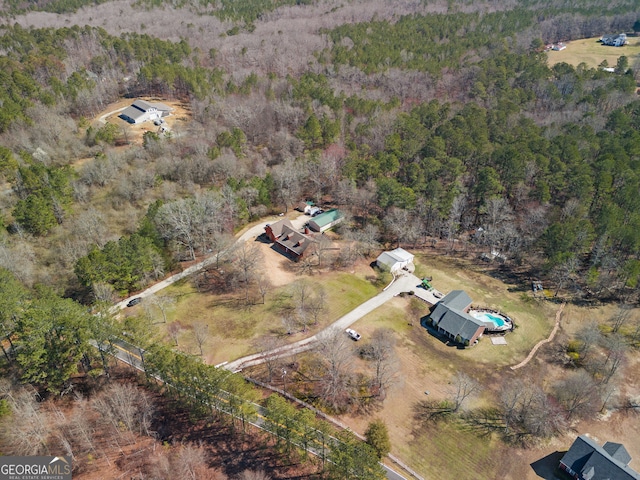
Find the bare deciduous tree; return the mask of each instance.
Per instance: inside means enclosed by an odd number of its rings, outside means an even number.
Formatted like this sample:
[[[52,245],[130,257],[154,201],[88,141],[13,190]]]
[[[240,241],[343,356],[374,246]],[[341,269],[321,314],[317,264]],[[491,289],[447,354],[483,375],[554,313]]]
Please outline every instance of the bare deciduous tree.
[[[264,359],[264,364],[267,370],[268,379],[268,383],[271,383],[274,375],[280,368],[281,363],[277,354],[271,353],[276,349],[283,345],[283,341],[277,337],[270,335],[266,335],[256,340],[254,344],[256,349],[257,353],[261,354]]]
[[[140,434],[150,435],[151,431],[151,424],[155,409],[153,403],[148,395],[140,389],[130,384],[114,383],[99,396],[93,400],[93,405],[94,409],[101,413],[103,421],[112,426],[114,432],[121,432],[123,428],[130,432]]]
[[[599,394],[597,387],[592,377],[587,371],[581,369],[567,375],[557,383],[554,388],[555,394],[558,399],[567,412],[567,416],[569,420],[575,417],[579,418],[586,417],[596,412],[598,408]]]
[[[373,363],[374,371],[374,387],[380,397],[384,398],[387,390],[395,381],[398,373],[398,362],[395,350],[395,338],[393,332],[389,329],[376,329],[372,334],[370,343],[361,349],[361,356]]]
[[[604,340],[604,346],[607,350],[607,354],[604,366],[604,374],[603,383],[608,383],[616,373],[626,359],[628,348],[628,343],[625,337],[618,333],[612,333]]]
[[[517,379],[506,382],[501,390],[499,402],[502,410],[502,416],[505,427],[505,438],[526,443],[529,437],[548,437],[561,429],[564,424],[564,413],[551,402],[545,393],[536,383]]]
[[[203,354],[203,347],[209,337],[209,327],[207,323],[201,322],[194,322],[192,327],[193,335],[200,352],[200,356],[204,355]]]
[[[273,177],[278,199],[285,207],[285,213],[299,199],[301,192],[301,181],[303,177],[302,168],[300,164],[291,158],[282,165],[275,166],[273,172]]]
[[[627,322],[630,317],[631,313],[631,305],[619,304],[616,309],[610,320],[613,333],[617,333],[623,325]]]
[[[319,335],[316,351],[319,355],[324,365],[324,375],[321,382],[321,391],[322,397],[327,404],[336,409],[344,408],[345,403],[349,401],[348,385],[351,374],[351,366],[353,359],[353,353],[352,346],[347,336],[339,329],[332,329]]]
[[[262,255],[258,246],[249,242],[243,242],[234,249],[234,254],[235,260],[234,265],[239,274],[240,280],[243,284],[245,292],[245,301],[248,306],[249,302],[249,294],[253,278],[262,261]]]
[[[178,341],[182,328],[179,322],[178,321],[174,321],[167,325],[167,332],[170,338],[174,341],[176,347],[177,345],[178,347]]]
[[[169,308],[175,304],[175,298],[171,296],[167,295],[154,295],[149,296],[145,299],[145,303],[148,303],[153,306],[160,310],[163,319],[163,323],[167,323],[167,312]]]
[[[265,298],[268,292],[272,289],[273,285],[271,283],[269,279],[266,275],[259,275],[256,280],[256,287],[259,294],[262,300],[262,304],[265,304]]]
[[[448,393],[453,403],[453,411],[456,412],[461,408],[465,401],[477,395],[481,392],[481,385],[476,380],[461,372],[457,372],[452,379],[451,386]]]
[[[582,364],[589,362],[589,357],[594,348],[601,344],[603,340],[602,333],[597,322],[591,321],[576,333],[576,338],[580,343],[579,349],[580,361]]]

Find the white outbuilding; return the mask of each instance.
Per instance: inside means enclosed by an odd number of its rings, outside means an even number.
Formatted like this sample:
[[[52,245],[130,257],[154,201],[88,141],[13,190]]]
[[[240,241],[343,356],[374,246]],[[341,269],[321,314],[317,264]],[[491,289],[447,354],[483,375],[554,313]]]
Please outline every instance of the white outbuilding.
[[[413,266],[414,255],[401,248],[397,248],[391,251],[386,251],[379,255],[376,261],[378,267],[388,269],[393,275],[403,269],[413,271],[414,265]]]

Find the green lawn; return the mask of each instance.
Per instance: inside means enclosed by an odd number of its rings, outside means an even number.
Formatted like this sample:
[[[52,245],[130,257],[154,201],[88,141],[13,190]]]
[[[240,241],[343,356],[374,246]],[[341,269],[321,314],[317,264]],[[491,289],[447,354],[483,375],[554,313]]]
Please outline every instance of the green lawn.
[[[168,312],[168,323],[177,320],[184,327],[179,339],[179,346],[187,352],[196,353],[198,349],[194,340],[191,327],[194,322],[205,322],[208,326],[208,339],[204,347],[206,359],[213,364],[232,360],[254,352],[253,341],[266,334],[280,335],[288,343],[310,336],[378,293],[380,290],[363,277],[341,272],[332,272],[326,274],[310,277],[302,277],[312,285],[317,285],[325,290],[327,296],[326,309],[316,326],[310,325],[307,332],[298,331],[286,336],[277,302],[278,297],[287,293],[288,287],[278,288],[268,294],[265,303],[248,306],[243,305],[241,292],[234,295],[215,295],[197,292],[190,282],[184,281],[165,289],[162,294],[176,297],[176,303]],[[163,324],[158,327],[164,331],[167,326]]]
[[[629,45],[622,47],[612,47],[603,45],[598,42],[599,37],[593,37],[569,42],[566,49],[561,51],[551,51],[547,52],[548,61],[549,67],[561,62],[576,66],[584,61],[589,67],[596,68],[606,59],[610,67],[615,67],[619,57],[623,55],[627,56],[629,60],[629,65],[633,64],[633,59],[640,54],[640,37],[628,37]]]
[[[509,316],[516,324],[514,332],[506,334],[507,346],[493,346],[488,336],[481,338],[479,344],[474,347],[459,351],[460,357],[475,362],[504,366],[517,363],[524,358],[536,343],[549,335],[552,329],[558,305],[549,302],[533,299],[529,292],[520,285],[508,285],[482,271],[483,267],[462,260],[437,256],[420,256],[417,260],[428,275],[433,277],[432,285],[445,294],[457,288],[464,290],[472,297],[473,305],[492,308]]]

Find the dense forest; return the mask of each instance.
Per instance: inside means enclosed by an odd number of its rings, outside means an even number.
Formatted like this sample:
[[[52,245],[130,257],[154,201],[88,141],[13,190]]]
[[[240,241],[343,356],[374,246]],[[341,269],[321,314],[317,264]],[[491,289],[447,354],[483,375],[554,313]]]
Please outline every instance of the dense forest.
[[[637,65],[622,55],[613,74],[592,67],[563,64],[548,67],[535,39],[525,48],[512,41],[515,32],[529,28],[535,17],[528,8],[486,14],[466,13],[403,16],[392,23],[386,20],[349,24],[325,31],[332,46],[317,52],[317,67],[297,77],[253,71],[240,80],[217,64],[215,49],[207,53],[191,47],[186,39],[174,42],[134,33],[114,37],[102,29],[87,27],[30,30],[19,26],[5,27],[0,42],[2,50],[1,172],[7,183],[3,218],[5,259],[15,250],[33,265],[15,272],[35,284],[48,277],[41,264],[55,264],[58,274],[44,281],[57,283],[60,272],[71,289],[76,284],[90,288],[95,282],[109,283],[121,293],[136,289],[172,268],[172,258],[185,258],[180,246],[187,248],[190,257],[211,247],[206,239],[193,236],[186,246],[168,214],[196,184],[208,198],[182,205],[194,211],[201,207],[212,211],[193,223],[205,236],[227,232],[273,209],[289,208],[303,198],[330,199],[338,206],[353,209],[354,233],[371,224],[380,228],[380,241],[400,240],[412,244],[427,237],[453,240],[481,227],[472,240],[511,260],[558,276],[586,272],[583,288],[598,295],[629,295],[638,280],[638,209],[635,203],[638,106],[634,101]],[[88,120],[122,95],[183,99],[190,102],[194,121],[189,132],[167,142],[147,135],[143,148],[115,149],[127,134],[113,125],[88,126]],[[156,202],[145,218],[143,234],[131,223],[128,238],[104,226],[110,209],[146,209],[150,201]],[[419,93],[393,86],[379,75],[401,75],[426,74],[434,84]],[[601,21],[608,23],[634,18],[613,12]],[[35,245],[55,254],[55,259],[39,259]],[[412,225],[399,232],[397,218],[413,217]],[[93,157],[77,169],[69,166],[82,157]],[[356,75],[344,88],[339,87],[343,77]],[[362,81],[360,92],[350,85]],[[107,190],[111,206],[104,205]]]
[[[586,1],[577,6],[565,1],[477,2],[401,2],[393,9],[384,3],[315,1],[175,2],[141,1],[121,6],[121,25],[94,20],[88,11],[101,8],[101,1],[58,0],[37,2],[4,1],[0,10],[0,319],[6,358],[16,349],[21,380],[58,394],[80,366],[89,372],[99,359],[89,346],[89,339],[108,339],[115,331],[107,315],[90,315],[116,299],[137,291],[204,255],[225,252],[235,231],[252,221],[288,210],[307,198],[345,210],[349,219],[336,233],[357,247],[335,257],[336,269],[371,256],[380,245],[442,245],[455,256],[456,245],[484,254],[559,288],[570,288],[575,297],[636,303],[640,292],[640,102],[637,98],[640,63],[622,50],[612,73],[590,65],[548,64],[543,44],[640,29],[640,8],[636,1]],[[131,140],[125,128],[95,119],[117,100],[138,97],[180,102],[190,114],[183,129],[166,136],[147,131],[141,145]],[[70,26],[31,26],[44,12],[66,14],[75,19]],[[181,19],[165,29],[154,28],[153,18],[168,8]],[[136,29],[125,21],[126,12],[148,15],[150,23]],[[259,281],[229,270],[228,286]],[[161,360],[156,374],[178,377]],[[134,324],[125,327],[143,340],[146,333]],[[173,393],[188,399],[185,385]],[[183,371],[206,367],[188,364]]]

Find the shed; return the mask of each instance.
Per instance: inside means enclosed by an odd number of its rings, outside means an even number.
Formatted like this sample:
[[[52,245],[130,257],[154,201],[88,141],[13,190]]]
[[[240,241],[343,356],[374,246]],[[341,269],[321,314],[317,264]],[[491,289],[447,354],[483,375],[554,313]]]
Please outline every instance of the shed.
[[[344,220],[344,216],[339,210],[335,209],[331,209],[316,216],[309,221],[309,228],[314,231],[319,232],[323,232],[331,228],[337,224]]]
[[[379,255],[376,262],[379,267],[388,269],[391,273],[395,273],[413,264],[414,255],[401,248],[397,248],[391,251],[386,251]]]

